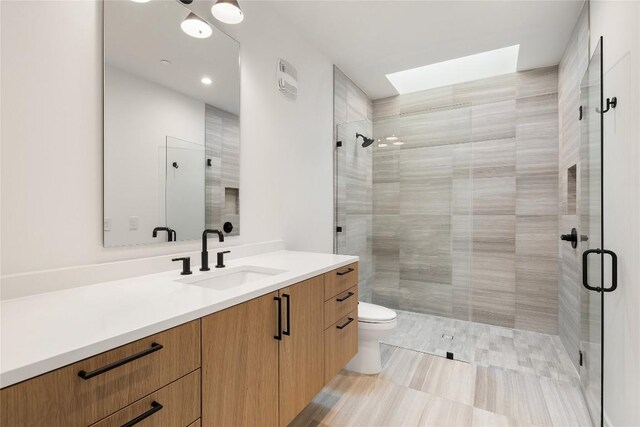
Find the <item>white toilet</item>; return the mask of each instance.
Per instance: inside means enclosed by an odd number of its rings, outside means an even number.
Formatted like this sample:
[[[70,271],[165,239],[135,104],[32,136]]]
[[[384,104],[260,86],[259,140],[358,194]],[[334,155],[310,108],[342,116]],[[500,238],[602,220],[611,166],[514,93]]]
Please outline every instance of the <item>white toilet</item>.
[[[358,309],[358,352],[347,365],[345,369],[363,374],[377,374],[382,370],[380,350],[380,340],[384,337],[390,335],[397,325],[396,316],[396,312],[387,308],[381,306],[363,302],[359,302]]]

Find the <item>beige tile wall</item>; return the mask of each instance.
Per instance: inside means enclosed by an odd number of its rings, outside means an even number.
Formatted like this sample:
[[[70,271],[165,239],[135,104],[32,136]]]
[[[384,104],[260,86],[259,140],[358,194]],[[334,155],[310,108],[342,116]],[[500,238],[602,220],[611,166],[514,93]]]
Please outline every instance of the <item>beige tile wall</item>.
[[[558,68],[549,67],[373,101],[373,130],[375,139],[397,134],[406,144],[402,146],[373,147],[373,302],[394,308],[555,334],[558,330],[558,134]]]
[[[579,164],[580,124],[578,120],[578,111],[580,104],[580,84],[588,66],[589,54],[588,5],[585,5],[560,63],[558,84],[560,137],[559,142],[559,206],[558,219],[560,228],[559,233],[567,233],[577,225],[576,206],[567,196],[569,187],[568,171],[571,166]],[[582,286],[579,278],[580,268],[578,251],[565,242],[559,242],[560,263],[558,309],[559,335],[574,365],[578,368],[579,354],[581,313],[581,298]]]

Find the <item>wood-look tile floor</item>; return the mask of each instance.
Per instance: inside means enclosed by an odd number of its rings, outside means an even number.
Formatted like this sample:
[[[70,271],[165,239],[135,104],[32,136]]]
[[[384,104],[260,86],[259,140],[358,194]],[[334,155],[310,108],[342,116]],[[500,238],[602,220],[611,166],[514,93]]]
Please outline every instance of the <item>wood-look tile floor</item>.
[[[383,371],[377,375],[360,375],[344,370],[321,391],[316,397],[290,425],[295,426],[361,426],[365,427],[430,426],[592,426],[587,408],[578,385],[574,382],[548,378],[533,374],[496,366],[486,366],[447,359],[424,353],[382,344]]]

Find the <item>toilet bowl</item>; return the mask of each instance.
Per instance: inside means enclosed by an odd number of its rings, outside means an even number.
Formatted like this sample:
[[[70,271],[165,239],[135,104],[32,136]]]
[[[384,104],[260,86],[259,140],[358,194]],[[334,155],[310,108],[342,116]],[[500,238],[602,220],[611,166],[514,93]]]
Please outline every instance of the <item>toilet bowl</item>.
[[[364,374],[377,374],[382,370],[380,350],[380,340],[385,337],[391,334],[396,327],[397,323],[396,318],[396,312],[387,308],[381,306],[363,302],[359,302],[358,309],[358,352],[345,367],[348,370]]]

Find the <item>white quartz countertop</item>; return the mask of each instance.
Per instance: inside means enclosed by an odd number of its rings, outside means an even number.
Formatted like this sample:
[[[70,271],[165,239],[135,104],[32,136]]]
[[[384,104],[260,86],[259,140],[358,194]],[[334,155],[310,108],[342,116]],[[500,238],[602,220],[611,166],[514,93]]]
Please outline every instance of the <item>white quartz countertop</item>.
[[[181,283],[176,280],[214,273],[216,269],[202,274],[195,266],[191,276],[180,276],[179,270],[90,285],[2,301],[0,308],[1,327],[0,342],[0,387],[5,387],[61,367],[246,301],[357,261],[359,257],[340,255],[285,251],[278,251],[224,262],[227,267],[252,266],[283,270],[284,272],[229,289],[217,290]],[[215,258],[215,251],[209,256]]]

